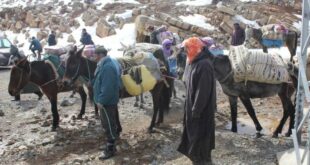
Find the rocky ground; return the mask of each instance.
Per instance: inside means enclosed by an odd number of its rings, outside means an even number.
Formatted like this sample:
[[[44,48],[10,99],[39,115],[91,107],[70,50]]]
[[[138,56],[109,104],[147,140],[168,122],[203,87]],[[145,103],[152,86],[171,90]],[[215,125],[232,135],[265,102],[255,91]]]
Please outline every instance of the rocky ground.
[[[59,105],[63,100],[67,100],[68,106],[58,106],[61,120],[60,125],[61,129],[56,132],[51,132],[51,114],[48,100],[45,96],[42,101],[37,101],[37,96],[30,94],[26,94],[22,95],[22,101],[18,102],[11,102],[12,97],[7,93],[7,89],[9,78],[9,70],[1,70],[0,73],[2,80],[0,87],[0,160],[0,164],[117,164],[115,165],[123,164],[167,164],[184,165],[191,164],[189,160],[176,151],[181,136],[184,98],[184,88],[180,82],[177,82],[177,98],[172,100],[170,113],[165,116],[165,121],[163,125],[157,128],[155,133],[149,135],[146,130],[150,122],[150,117],[152,114],[152,105],[150,95],[145,95],[146,104],[144,109],[133,107],[134,98],[123,99],[119,104],[120,116],[123,127],[123,132],[117,146],[117,155],[112,159],[103,162],[97,159],[104,147],[104,133],[99,121],[94,114],[93,107],[87,104],[86,114],[82,120],[76,120],[75,117],[78,113],[80,104],[80,100],[77,95],[73,98],[69,98],[70,93],[65,93],[59,94]],[[216,114],[216,148],[213,153],[214,163],[220,165],[243,164],[277,164],[276,153],[293,147],[292,139],[281,136],[277,139],[271,138],[271,133],[275,128],[282,115],[280,100],[276,97],[265,99],[254,99],[253,104],[255,106],[258,117],[264,128],[265,136],[258,139],[254,138],[255,131],[254,126],[241,104],[238,106],[239,134],[231,133],[228,128],[230,119],[229,110],[229,104],[227,99],[218,86],[218,111]]]

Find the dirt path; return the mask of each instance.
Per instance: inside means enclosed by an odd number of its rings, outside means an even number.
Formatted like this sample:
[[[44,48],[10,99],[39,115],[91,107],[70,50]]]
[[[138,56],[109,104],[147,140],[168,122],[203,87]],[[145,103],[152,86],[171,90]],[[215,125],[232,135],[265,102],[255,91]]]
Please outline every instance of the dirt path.
[[[117,155],[112,159],[102,162],[97,159],[104,146],[104,135],[99,120],[94,116],[93,107],[87,104],[86,114],[83,120],[75,120],[74,116],[78,114],[80,105],[80,100],[77,95],[73,98],[69,98],[70,93],[65,93],[59,94],[59,104],[64,98],[74,105],[63,107],[58,105],[61,120],[60,125],[61,129],[56,132],[50,132],[51,117],[50,104],[45,96],[42,101],[37,101],[37,96],[32,94],[22,95],[22,100],[19,104],[9,101],[12,97],[8,95],[7,90],[9,78],[9,71],[5,70],[0,70],[0,76],[2,79],[0,86],[0,110],[4,112],[4,116],[0,117],[0,164],[75,164],[117,164],[167,164],[184,165],[191,164],[189,160],[176,151],[180,138],[182,130],[183,104],[184,89],[181,83],[177,83],[178,98],[172,100],[171,109],[169,113],[165,118],[164,124],[156,129],[156,133],[150,134],[146,133],[147,127],[149,126],[152,113],[152,104],[150,94],[145,95],[146,104],[144,109],[133,107],[134,98],[122,99],[119,105],[121,122],[123,126],[123,132],[117,147]],[[267,99],[255,99],[253,103],[256,109],[259,120],[265,129],[265,136],[259,139],[252,138],[255,132],[254,126],[241,104],[238,105],[239,134],[229,132],[229,123],[230,117],[228,100],[219,89],[218,92],[218,111],[216,114],[216,148],[213,153],[214,161],[215,164],[261,164],[268,165],[277,163],[275,154],[279,151],[283,151],[293,146],[290,138],[281,137],[277,139],[271,139],[271,133],[275,128],[282,115],[282,111],[280,102],[278,98],[274,97]]]

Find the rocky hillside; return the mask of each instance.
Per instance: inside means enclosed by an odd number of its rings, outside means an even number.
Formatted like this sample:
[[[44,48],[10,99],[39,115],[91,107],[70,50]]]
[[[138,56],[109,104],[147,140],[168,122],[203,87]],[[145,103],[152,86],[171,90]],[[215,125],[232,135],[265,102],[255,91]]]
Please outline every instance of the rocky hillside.
[[[255,24],[253,20],[257,21],[258,25],[262,25],[281,22],[291,29],[297,31],[299,26],[300,18],[300,9],[295,9],[299,6],[295,4],[295,8],[275,5],[263,2],[249,2],[225,1],[217,5],[189,5],[179,0],[172,0],[168,1],[162,0],[150,0],[128,1],[128,3],[121,1],[117,1],[104,4],[96,1],[92,4],[88,4],[84,3],[79,0],[68,1],[56,1],[46,2],[38,0],[26,1],[27,6],[20,6],[8,7],[12,1],[6,2],[0,10],[0,31],[10,31],[24,34],[26,40],[30,37],[29,28],[38,28],[36,35],[44,45],[46,42],[49,30],[55,30],[59,38],[65,39],[68,43],[77,43],[77,37],[71,35],[72,31],[82,26],[79,20],[80,18],[84,22],[86,27],[91,26],[96,28],[95,34],[101,38],[116,34],[115,29],[122,28],[124,24],[133,22],[136,16],[141,14],[150,16],[168,24],[171,31],[178,33],[181,37],[185,38],[191,35],[208,36],[213,37],[223,44],[228,46],[230,36],[234,22],[239,22],[244,26],[247,24]],[[204,21],[215,27],[215,30],[185,22],[180,17],[185,16],[194,15],[198,14],[205,17]],[[19,39],[14,39],[14,43],[22,47],[24,43],[20,43]],[[253,41],[252,46],[258,47]]]

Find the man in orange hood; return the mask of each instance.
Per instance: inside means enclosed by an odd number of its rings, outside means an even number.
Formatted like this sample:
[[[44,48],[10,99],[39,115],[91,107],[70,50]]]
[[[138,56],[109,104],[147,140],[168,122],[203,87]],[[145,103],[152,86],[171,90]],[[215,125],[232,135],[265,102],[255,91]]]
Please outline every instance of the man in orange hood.
[[[182,45],[186,51],[189,64],[188,65],[185,73],[186,95],[185,103],[184,128],[181,143],[178,149],[178,151],[185,155],[192,161],[194,165],[207,165],[212,164],[211,156],[211,152],[215,147],[215,130],[214,113],[216,109],[216,86],[212,62],[207,57],[211,55],[207,48],[204,47],[202,41],[195,36],[184,41]]]

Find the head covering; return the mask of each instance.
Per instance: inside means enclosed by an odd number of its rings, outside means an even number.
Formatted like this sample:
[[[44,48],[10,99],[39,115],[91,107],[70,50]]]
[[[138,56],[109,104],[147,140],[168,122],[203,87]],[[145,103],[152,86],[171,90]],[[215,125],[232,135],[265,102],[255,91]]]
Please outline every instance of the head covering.
[[[95,53],[96,54],[98,55],[99,54],[107,55],[107,51],[104,46],[98,46],[97,48],[96,46]]]
[[[209,37],[203,37],[205,38],[201,38],[201,41],[208,47],[209,47],[215,44],[215,42],[213,38]]]
[[[192,37],[190,38],[189,38],[183,41],[182,46],[183,44],[186,49],[187,53],[187,57],[189,61],[189,63],[193,63],[192,62],[199,54],[203,48],[204,46],[203,42],[197,37]]]
[[[162,43],[163,49],[164,54],[167,59],[170,55],[171,57],[171,47],[173,42],[169,39],[165,39]]]

